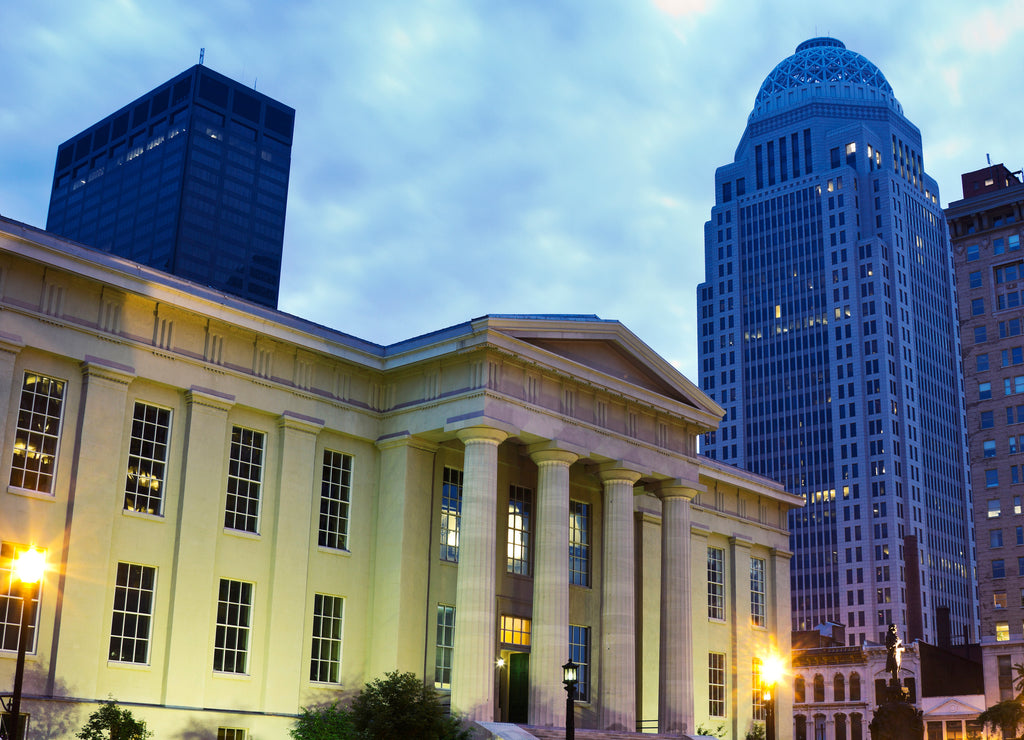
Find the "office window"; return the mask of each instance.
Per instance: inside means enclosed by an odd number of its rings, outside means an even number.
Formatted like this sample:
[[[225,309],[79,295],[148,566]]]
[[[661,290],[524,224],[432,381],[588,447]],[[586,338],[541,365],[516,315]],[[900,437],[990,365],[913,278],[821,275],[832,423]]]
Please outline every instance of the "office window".
[[[590,556],[589,517],[590,505],[579,501],[570,500],[569,517],[569,543],[570,583],[575,585],[584,586],[590,586]]]
[[[1003,534],[1001,529],[990,530],[990,548],[999,548],[1003,547]]]
[[[119,562],[117,568],[108,658],[112,661],[142,664],[147,664],[155,588],[156,568],[148,566]]]
[[[983,442],[983,456],[987,458],[996,457],[996,442],[993,440],[987,440]]]
[[[990,382],[982,382],[978,384],[979,400],[987,400],[992,398],[992,391]]]
[[[997,591],[993,593],[993,608],[998,609],[1005,609],[1007,606],[1007,595],[1005,591]]]
[[[976,356],[976,370],[980,372],[987,371],[989,368],[989,361],[987,353],[983,353]]]
[[[583,702],[589,702],[589,693],[590,685],[589,676],[590,662],[590,626],[569,625],[569,658],[579,666],[577,670],[577,685],[576,700]]]
[[[762,721],[766,720],[765,687],[762,682],[762,673],[763,663],[760,658],[755,657],[752,661],[752,701],[753,719],[756,721]]]
[[[445,466],[443,473],[441,512],[441,527],[440,556],[441,560],[452,562],[458,562],[459,549],[459,529],[461,514],[461,507],[463,480],[463,471]]]
[[[708,656],[709,705],[708,710],[709,715],[713,717],[725,717],[725,692],[726,688],[725,663],[725,654],[710,652]]]
[[[217,740],[246,740],[248,730],[241,728],[219,727],[217,731]]]
[[[454,606],[438,604],[437,611],[437,621],[435,651],[435,689],[451,690],[454,643],[455,619],[455,610]]]
[[[522,575],[530,575],[530,550],[532,531],[532,491],[528,488],[512,485],[510,489],[508,509],[507,536],[507,572]]]
[[[992,562],[992,578],[1001,578],[1005,577],[1005,563],[1004,559],[994,559]]]
[[[1001,505],[999,499],[990,499],[988,502],[988,518],[998,518],[1001,513]]]
[[[984,343],[987,339],[987,331],[986,326],[983,325],[974,327],[974,343]]]
[[[973,289],[982,287],[982,273],[979,271],[974,271],[969,273],[969,286]]]
[[[766,626],[766,593],[765,560],[758,558],[752,558],[750,572],[751,604],[751,619],[752,625],[760,627]]]
[[[967,255],[966,257],[967,261],[977,261],[980,257],[980,246],[977,244],[972,244],[967,246]]]
[[[997,470],[985,470],[985,484],[986,488],[991,488],[998,487],[999,483],[998,472]]]
[[[351,480],[353,456],[326,449],[323,454],[318,544],[322,547],[347,551],[350,514]]]
[[[530,646],[531,626],[531,619],[506,615],[502,615],[500,629],[501,639],[501,643],[509,645],[526,646]]]
[[[980,427],[983,429],[994,428],[994,411],[983,411],[980,415]]]
[[[25,372],[15,433],[10,482],[12,487],[52,494],[60,436],[65,382],[30,372]]]
[[[19,587],[13,583],[13,561],[29,547],[14,544],[10,542],[0,542],[0,650],[16,652],[18,648],[22,615],[22,600]],[[28,652],[35,653],[36,647],[36,634],[39,621],[39,590],[32,601],[31,625],[29,625]]]
[[[723,620],[725,616],[724,606],[725,602],[725,593],[724,552],[721,548],[707,547],[707,589],[708,617],[712,619]]]
[[[124,500],[124,509],[156,515],[163,515],[163,492],[170,434],[171,411],[137,401],[135,405],[130,439]]]
[[[1008,622],[997,622],[995,628],[995,638],[997,642],[1005,641],[1009,641],[1009,631]]]
[[[247,663],[251,617],[253,584],[246,582],[220,578],[219,587],[214,657],[214,671],[245,674],[247,670]]]
[[[315,682],[340,683],[340,675],[344,598],[316,593],[314,597],[310,675],[310,680]]]
[[[265,434],[234,425],[231,438],[227,492],[227,500],[224,524],[225,528],[258,534]]]

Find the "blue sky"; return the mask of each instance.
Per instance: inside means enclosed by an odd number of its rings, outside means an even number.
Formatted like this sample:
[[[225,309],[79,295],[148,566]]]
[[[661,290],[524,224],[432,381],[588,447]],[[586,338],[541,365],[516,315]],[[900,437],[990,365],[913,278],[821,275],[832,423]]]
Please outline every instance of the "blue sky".
[[[835,3],[747,0],[458,1],[454,0],[292,1],[37,0],[0,9],[0,214],[43,228],[57,144],[198,61],[203,46],[207,65],[297,109],[280,302],[282,310],[385,345],[488,313],[594,313],[623,323],[696,382],[695,290],[703,275],[703,225],[711,210],[715,167],[731,161],[759,86],[771,69],[808,37],[831,34],[875,63],[891,83],[907,117],[923,130],[925,168],[939,183],[943,205],[960,197],[960,173],[985,166],[986,154],[1016,170],[1022,163],[1019,49],[1024,48],[1024,3],[1014,0]]]

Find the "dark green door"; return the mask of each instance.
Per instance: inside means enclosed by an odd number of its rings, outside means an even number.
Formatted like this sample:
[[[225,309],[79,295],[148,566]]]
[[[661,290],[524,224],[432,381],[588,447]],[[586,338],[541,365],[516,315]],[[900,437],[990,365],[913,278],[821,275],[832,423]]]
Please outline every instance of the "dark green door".
[[[508,721],[512,723],[526,723],[528,719],[529,681],[529,653],[512,653],[509,657],[509,710]]]

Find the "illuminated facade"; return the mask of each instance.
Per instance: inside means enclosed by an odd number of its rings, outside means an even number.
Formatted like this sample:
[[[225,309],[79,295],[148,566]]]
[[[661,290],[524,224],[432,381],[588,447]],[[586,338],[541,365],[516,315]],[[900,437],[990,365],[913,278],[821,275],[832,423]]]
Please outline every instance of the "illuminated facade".
[[[869,61],[831,37],[806,40],[764,80],[732,163],[716,170],[716,201],[705,229],[705,281],[699,286],[700,387],[726,410],[720,429],[703,437],[703,453],[778,481],[808,504],[790,513],[793,628],[800,630],[830,621],[845,624],[850,645],[878,640],[893,621],[911,638],[935,639],[935,609],[949,606],[957,635],[975,626],[974,570],[959,350],[949,243],[935,182],[924,171],[920,131],[908,121],[883,74]]]
[[[202,65],[195,65],[60,145],[58,149],[46,229],[105,252],[109,252],[273,308],[277,307],[294,115],[294,110]]]
[[[107,695],[126,703],[161,736],[283,737],[300,707],[348,697],[367,681],[392,670],[411,671],[449,696],[454,710],[482,722],[509,720],[559,727],[565,718],[561,666],[570,654],[581,666],[578,726],[691,730],[701,723],[744,735],[758,714],[758,661],[774,652],[789,655],[787,512],[802,502],[771,481],[696,454],[697,437],[714,428],[722,410],[619,323],[590,316],[488,316],[385,347],[258,306],[0,218],[0,473],[9,483],[0,494],[0,567],[29,543],[45,548],[52,569],[42,586],[25,699],[34,738],[67,737]],[[7,617],[0,646],[0,686],[13,676],[16,610],[0,608]]]

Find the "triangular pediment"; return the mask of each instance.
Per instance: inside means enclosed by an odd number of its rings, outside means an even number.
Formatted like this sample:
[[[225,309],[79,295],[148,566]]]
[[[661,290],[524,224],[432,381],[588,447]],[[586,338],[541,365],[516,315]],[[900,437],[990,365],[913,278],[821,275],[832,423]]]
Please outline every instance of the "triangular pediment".
[[[925,714],[929,716],[951,716],[964,715],[975,716],[984,710],[984,697],[979,697],[981,706],[975,706],[955,697],[951,697],[937,706],[930,708]]]
[[[723,412],[717,405],[684,376],[617,321],[603,321],[594,317],[593,321],[560,320],[556,317],[539,319],[530,317],[490,317],[486,318],[489,329],[505,334],[548,354],[568,361],[568,367],[585,368],[595,375],[633,386],[693,408],[702,415],[720,418]]]

